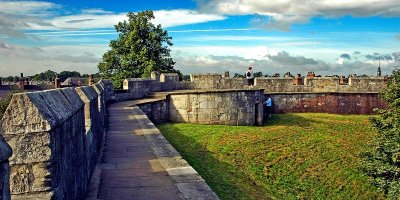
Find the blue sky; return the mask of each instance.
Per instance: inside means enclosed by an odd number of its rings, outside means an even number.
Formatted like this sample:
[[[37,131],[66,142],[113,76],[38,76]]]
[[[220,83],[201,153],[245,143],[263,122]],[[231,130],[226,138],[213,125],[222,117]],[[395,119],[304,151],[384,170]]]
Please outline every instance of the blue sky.
[[[130,11],[135,12],[146,10],[153,10],[157,18],[152,22],[162,25],[173,38],[172,55],[176,63],[175,67],[185,74],[196,73],[221,73],[225,71],[243,74],[248,65],[254,66],[255,71],[261,71],[265,74],[284,73],[289,71],[293,74],[303,74],[312,70],[321,75],[339,75],[360,74],[375,75],[377,66],[381,64],[384,74],[390,74],[394,67],[400,65],[400,1],[396,0],[322,0],[318,1],[306,0],[277,0],[273,1],[263,0],[156,0],[118,1],[112,2],[103,0],[23,1],[0,0],[0,76],[17,75],[22,71],[28,76],[49,69],[58,72],[65,70],[74,70],[83,73],[95,73],[102,56],[108,49],[108,42],[117,37],[112,25],[126,19],[125,14]]]

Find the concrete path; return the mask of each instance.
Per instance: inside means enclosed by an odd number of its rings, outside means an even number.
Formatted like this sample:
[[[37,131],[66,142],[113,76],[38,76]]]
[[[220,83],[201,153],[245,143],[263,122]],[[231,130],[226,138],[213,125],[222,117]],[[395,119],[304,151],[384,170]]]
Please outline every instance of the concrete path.
[[[179,153],[169,144],[154,125],[141,110],[131,102],[127,101],[113,104],[108,107],[109,119],[109,127],[105,137],[105,141],[101,160],[96,167],[89,185],[89,190],[88,199],[178,199],[219,199],[192,167],[188,165],[186,161],[180,157]]]

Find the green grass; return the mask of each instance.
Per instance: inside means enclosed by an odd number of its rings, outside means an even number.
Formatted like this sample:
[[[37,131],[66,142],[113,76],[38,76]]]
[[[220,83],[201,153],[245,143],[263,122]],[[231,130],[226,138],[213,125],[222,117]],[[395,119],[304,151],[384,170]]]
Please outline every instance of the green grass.
[[[305,113],[303,114],[294,114],[274,115],[272,120],[262,127],[181,124],[163,124],[158,126],[160,130],[169,141],[181,154],[200,174],[221,199],[383,199],[383,194],[370,184],[367,177],[361,172],[359,154],[368,148],[367,144],[373,139],[376,133],[371,129],[368,120],[369,116],[318,114]]]

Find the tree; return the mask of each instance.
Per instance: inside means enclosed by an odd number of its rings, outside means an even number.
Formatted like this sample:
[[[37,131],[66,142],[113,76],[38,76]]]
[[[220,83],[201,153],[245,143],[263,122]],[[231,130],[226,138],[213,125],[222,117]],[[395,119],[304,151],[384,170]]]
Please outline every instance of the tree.
[[[262,77],[263,75],[263,73],[261,72],[256,72],[252,75],[255,77]]]
[[[280,74],[278,73],[274,73],[276,74],[272,75],[272,77],[280,77]]]
[[[172,37],[169,37],[167,31],[163,30],[160,24],[156,26],[150,22],[154,18],[153,11],[143,11],[136,14],[132,12],[127,13],[128,21],[120,22],[114,27],[119,34],[117,40],[111,40],[109,46],[112,48],[104,54],[102,61],[98,65],[99,71],[102,77],[112,80],[116,88],[120,88],[122,83],[123,79],[128,78],[149,77],[152,71],[167,72],[175,72],[180,74],[179,70],[174,70],[173,66],[175,63],[170,56],[170,50],[168,46],[172,46]]]
[[[245,76],[243,74],[235,73],[233,77],[236,78],[245,78]]]
[[[379,116],[370,119],[372,126],[377,130],[378,134],[372,145],[372,150],[363,154],[364,159],[363,164],[363,168],[367,175],[371,176],[373,179],[373,183],[379,188],[384,191],[388,199],[400,199],[400,69],[395,69],[389,80],[387,88],[381,92],[381,98],[388,103],[388,107],[385,109],[379,110]]]
[[[186,81],[190,81],[191,80],[191,76],[189,75],[183,75],[182,78],[182,80]]]
[[[39,74],[34,75],[32,79],[36,81],[52,81],[56,74],[57,73],[51,70],[48,70]]]
[[[73,71],[63,71],[58,74],[59,77],[61,82],[65,81],[67,78],[72,77],[81,77],[81,74],[79,72]]]

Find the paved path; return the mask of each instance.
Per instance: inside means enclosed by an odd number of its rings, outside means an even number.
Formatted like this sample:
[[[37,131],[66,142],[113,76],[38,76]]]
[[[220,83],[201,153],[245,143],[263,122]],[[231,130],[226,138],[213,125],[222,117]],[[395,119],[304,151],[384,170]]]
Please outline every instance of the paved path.
[[[201,177],[197,173],[194,169],[189,166],[186,161],[181,158],[179,154],[165,139],[147,117],[139,108],[128,101],[113,104],[108,107],[109,117],[109,126],[106,134],[102,157],[93,174],[89,189],[88,199],[175,199],[218,199]]]

